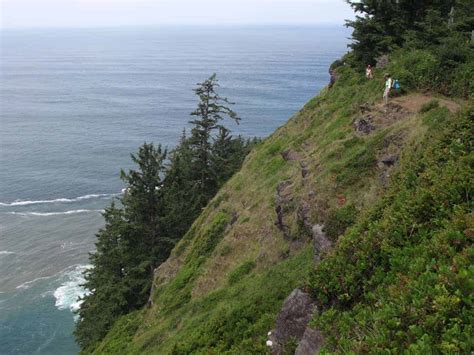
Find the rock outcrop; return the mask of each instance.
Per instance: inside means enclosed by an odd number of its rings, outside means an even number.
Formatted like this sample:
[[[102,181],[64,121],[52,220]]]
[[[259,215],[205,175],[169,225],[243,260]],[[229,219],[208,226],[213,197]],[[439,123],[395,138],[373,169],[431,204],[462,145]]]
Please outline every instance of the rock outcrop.
[[[269,340],[271,343],[272,353],[279,355],[284,353],[285,347],[289,341],[295,341],[300,342],[306,332],[308,323],[312,316],[315,309],[315,303],[309,294],[299,289],[295,289],[286,299],[277,317],[276,326],[275,330],[269,333]]]
[[[323,231],[324,226],[317,224],[312,227],[313,243],[313,250],[314,260],[315,264],[319,263],[320,259],[322,253],[328,251],[332,247],[332,243]]]
[[[290,149],[283,151],[281,154],[282,158],[286,161],[298,161],[301,159],[299,155],[296,151]]]
[[[315,329],[307,327],[301,340],[296,348],[295,355],[314,355],[318,353],[321,349],[324,343],[324,338],[321,332]]]
[[[277,219],[275,222],[275,224],[277,227],[283,234],[285,238],[290,238],[289,231],[289,227],[285,224],[284,219],[284,207],[290,203],[293,199],[291,191],[291,185],[292,183],[289,179],[280,183],[277,187],[275,197],[275,211]]]

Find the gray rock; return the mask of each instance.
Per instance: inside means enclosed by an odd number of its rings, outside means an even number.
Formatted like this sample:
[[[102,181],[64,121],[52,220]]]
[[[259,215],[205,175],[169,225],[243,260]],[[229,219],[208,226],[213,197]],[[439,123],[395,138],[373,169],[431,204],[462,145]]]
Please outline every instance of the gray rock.
[[[277,219],[274,223],[283,234],[285,238],[289,239],[291,237],[289,234],[289,228],[284,222],[284,207],[288,205],[293,198],[292,196],[290,187],[292,183],[289,179],[280,183],[277,187],[275,198],[275,204],[276,206],[275,211]]]
[[[388,170],[384,170],[379,176],[379,179],[382,186],[386,188],[387,187],[388,187],[390,180],[390,172]]]
[[[339,78],[340,75],[338,74],[336,70],[329,70],[330,77],[330,81],[328,87],[330,88],[336,83]]]
[[[283,159],[287,161],[299,161],[300,159],[300,157],[298,153],[290,149],[287,150],[281,153]]]
[[[380,162],[387,166],[392,166],[397,162],[398,158],[398,156],[396,155],[387,155],[381,158]]]
[[[292,339],[299,341],[303,336],[308,323],[312,316],[315,308],[315,303],[309,294],[299,289],[295,289],[287,298],[284,302],[283,306],[277,317],[276,328],[273,334],[275,340],[278,344],[283,345],[287,342]]]
[[[367,103],[363,103],[365,104],[359,106],[360,110],[361,113],[364,114],[368,112],[371,112],[371,109],[369,103],[365,102]]]
[[[326,235],[323,231],[324,226],[317,224],[312,227],[312,232],[313,236],[314,262],[317,263],[321,260],[320,259],[321,253],[328,251],[332,246],[332,242],[331,241]]]
[[[310,231],[312,227],[312,225],[310,221],[310,217],[311,207],[307,200],[301,200],[299,206],[298,205],[297,216],[298,222],[299,222]]]
[[[371,116],[365,116],[367,117],[360,118],[354,121],[354,129],[358,132],[365,133],[363,134],[368,134],[374,130],[375,130],[375,126],[372,124],[372,120]]]
[[[299,343],[294,355],[313,355],[318,354],[324,344],[324,338],[321,332],[318,330],[307,327],[303,336],[303,337]]]
[[[301,173],[303,178],[306,178],[310,171],[306,163],[307,162],[301,161],[300,160]]]
[[[308,175],[310,171],[309,170],[307,167],[303,167],[301,170],[301,174],[303,178],[306,178]]]
[[[277,187],[277,193],[280,194],[289,186],[292,184],[291,180],[286,180],[279,183],[279,185]]]

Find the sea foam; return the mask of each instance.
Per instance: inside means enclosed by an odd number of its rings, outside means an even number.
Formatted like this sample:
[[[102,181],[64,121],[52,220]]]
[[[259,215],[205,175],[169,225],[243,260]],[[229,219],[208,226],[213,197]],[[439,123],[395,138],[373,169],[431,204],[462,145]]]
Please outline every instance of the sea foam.
[[[101,199],[109,199],[121,195],[121,193],[116,193],[114,194],[90,194],[81,196],[74,198],[60,198],[48,200],[17,200],[13,202],[9,203],[0,202],[0,206],[7,207],[20,206],[24,206],[42,204],[68,203],[77,202],[85,200],[100,198]]]
[[[6,255],[15,254],[15,252],[10,251],[6,250],[2,250],[1,252],[0,250],[0,255]]]
[[[49,216],[68,215],[74,214],[91,213],[101,213],[105,211],[103,210],[93,210],[83,209],[79,209],[77,210],[72,210],[60,212],[8,212],[5,214],[24,216]]]
[[[53,275],[49,276],[39,277],[29,281],[23,283],[15,287],[18,289],[22,290],[30,288],[32,284],[33,284],[39,281],[44,280],[50,279],[56,275]]]
[[[85,281],[83,273],[86,270],[92,267],[91,265],[78,265],[72,270],[64,274],[65,280],[54,292],[54,296],[56,300],[55,305],[59,310],[64,310],[68,309],[72,312],[79,310],[82,301],[79,300],[79,298],[90,293],[82,285]]]

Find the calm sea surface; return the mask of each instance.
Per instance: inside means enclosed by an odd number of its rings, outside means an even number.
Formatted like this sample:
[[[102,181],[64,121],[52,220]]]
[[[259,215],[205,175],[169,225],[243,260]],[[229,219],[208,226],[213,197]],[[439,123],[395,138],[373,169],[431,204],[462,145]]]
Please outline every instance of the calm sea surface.
[[[5,30],[1,33],[0,122],[0,354],[75,354],[78,350],[72,335],[77,298],[81,293],[82,272],[88,265],[88,253],[94,249],[94,234],[103,224],[100,212],[124,188],[118,177],[120,168],[131,168],[129,156],[146,140],[172,147],[176,143],[196,104],[192,88],[216,71],[220,80],[222,94],[237,103],[234,108],[242,118],[241,126],[231,126],[234,132],[248,136],[266,137],[298,110],[328,82],[328,65],[346,52],[348,32],[343,28],[304,28],[284,27],[262,28],[171,28],[76,30]]]

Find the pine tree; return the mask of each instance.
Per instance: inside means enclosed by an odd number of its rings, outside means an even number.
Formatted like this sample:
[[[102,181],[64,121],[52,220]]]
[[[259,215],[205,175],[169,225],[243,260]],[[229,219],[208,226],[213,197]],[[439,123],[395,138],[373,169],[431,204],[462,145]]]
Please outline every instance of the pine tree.
[[[245,157],[256,141],[245,141],[240,137],[234,139],[221,123],[227,117],[239,122],[239,118],[227,105],[232,104],[225,98],[221,98],[215,91],[218,85],[215,74],[194,90],[200,99],[199,106],[192,114],[195,118],[191,135],[187,137],[184,129],[179,145],[169,153],[159,145],[143,144],[136,155],[132,154],[132,161],[137,164],[138,170],[121,171],[121,177],[128,187],[118,207],[114,203],[104,212],[105,226],[97,235],[96,251],[89,256],[93,267],[85,273],[86,281],[84,287],[91,291],[83,297],[75,334],[82,349],[92,349],[106,334],[118,317],[140,308],[148,301],[155,268],[167,259],[172,248],[186,232],[219,187],[239,169]]]
[[[78,344],[84,349],[101,340],[118,316],[128,311],[128,304],[126,298],[126,288],[124,284],[124,242],[127,232],[127,225],[123,217],[123,211],[113,204],[104,211],[105,226],[97,234],[96,251],[90,255],[90,261],[93,267],[85,272],[85,282],[84,286],[89,292],[82,300],[81,307],[78,312],[79,319],[76,325],[75,334]]]
[[[192,170],[193,153],[190,146],[189,140],[186,136],[184,129],[180,142],[176,148],[171,151],[164,181],[165,203],[167,207],[167,212],[164,223],[168,235],[178,241],[184,235],[191,224],[201,211],[201,206],[199,206],[194,194],[194,184],[193,179],[195,174]]]
[[[121,171],[121,177],[128,185],[127,191],[122,200],[124,211],[124,217],[131,230],[127,237],[125,249],[125,258],[127,266],[127,275],[126,280],[130,290],[128,300],[131,308],[139,307],[145,303],[148,297],[154,270],[161,263],[166,260],[173,245],[173,241],[166,235],[162,219],[166,213],[162,176],[165,170],[164,164],[167,154],[160,145],[156,148],[151,144],[145,144],[139,150],[138,154],[131,156],[133,161],[138,165],[139,170],[131,170],[127,173]]]
[[[420,0],[416,1],[408,0],[346,0],[358,15],[354,21],[347,21],[346,25],[353,28],[352,36],[354,41],[350,46],[353,50],[354,61],[359,65],[373,64],[376,57],[389,52],[396,48],[402,47],[407,39],[419,46],[423,46],[439,39],[441,34],[446,35],[450,14],[453,9],[459,8],[459,13],[465,13],[466,0]]]
[[[138,155],[132,155],[132,159],[138,166],[138,170],[122,171],[121,177],[127,184],[126,192],[121,201],[122,208],[117,208],[114,203],[104,212],[105,226],[97,235],[96,251],[89,257],[93,267],[85,273],[86,280],[84,287],[91,292],[83,297],[83,303],[78,313],[79,319],[75,332],[78,342],[83,349],[101,340],[113,323],[119,316],[139,308],[145,304],[149,295],[154,269],[167,258],[174,243],[166,236],[162,219],[166,212],[162,188],[162,177],[167,152],[159,146],[155,148],[152,144],[145,144],[139,149]]]
[[[203,208],[210,197],[214,195],[217,190],[218,184],[218,175],[211,164],[213,131],[225,128],[220,122],[228,117],[238,123],[240,119],[235,112],[231,110],[228,106],[233,104],[226,98],[221,97],[216,91],[219,86],[215,73],[210,78],[203,82],[198,84],[198,87],[194,90],[200,101],[196,110],[190,114],[197,117],[189,123],[193,124],[190,140],[189,138],[190,147],[193,152],[192,170],[195,174],[195,190],[199,201],[198,205]]]

